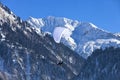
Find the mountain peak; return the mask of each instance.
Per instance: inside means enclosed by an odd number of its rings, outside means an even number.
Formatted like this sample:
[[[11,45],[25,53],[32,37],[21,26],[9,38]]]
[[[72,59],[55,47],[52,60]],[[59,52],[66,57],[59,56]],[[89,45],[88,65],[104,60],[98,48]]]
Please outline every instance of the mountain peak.
[[[63,27],[62,30],[65,30],[63,29],[64,27],[67,32],[63,34],[61,30],[60,33],[61,31],[61,36],[59,36],[60,38],[58,39],[62,39],[59,41],[62,42],[62,43],[78,53],[79,54],[83,56],[85,58],[86,58],[92,54],[92,53],[95,49],[99,49],[103,47],[103,45],[109,45],[105,47],[111,47],[109,46],[113,43],[115,43],[115,40],[111,40],[114,39],[120,40],[118,37],[111,33],[99,28],[93,24],[89,22],[80,22],[76,20],[72,20],[67,18],[61,17],[57,17],[49,16],[45,18],[38,18],[40,19],[35,18],[29,19],[28,22],[29,23],[38,29],[42,30],[44,32],[48,32],[54,37],[53,35],[54,30],[56,30],[56,27]],[[57,33],[54,33],[54,34],[58,34],[59,31],[55,31]],[[117,46],[118,44],[114,44],[116,45],[111,45],[113,46]],[[112,43],[109,42],[110,39]],[[57,35],[56,37],[58,37]],[[116,42],[117,43],[117,40]],[[93,46],[90,46],[91,45]]]
[[[1,22],[0,22],[2,26],[2,23],[6,22],[11,24],[12,26],[12,22],[13,23],[17,25],[18,23],[22,23],[23,22],[20,17],[16,16],[7,6],[4,6],[1,2],[0,5],[0,18]]]
[[[8,7],[4,5],[0,2],[0,7],[5,10],[8,14],[12,14],[13,13]]]
[[[94,25],[92,23],[80,22],[76,20],[66,19],[68,18],[52,17],[41,18],[37,19],[32,17],[27,21],[23,21],[18,17],[13,14],[9,9],[4,6],[0,4],[0,80],[77,80],[81,79],[90,80],[90,79],[95,80],[115,80],[119,80],[120,71],[119,67],[119,63],[120,59],[119,60],[120,53],[119,55],[120,49],[120,37],[117,36],[111,33],[109,33],[105,31],[98,28]],[[55,40],[58,39],[60,40]],[[98,49],[100,50],[95,50]]]

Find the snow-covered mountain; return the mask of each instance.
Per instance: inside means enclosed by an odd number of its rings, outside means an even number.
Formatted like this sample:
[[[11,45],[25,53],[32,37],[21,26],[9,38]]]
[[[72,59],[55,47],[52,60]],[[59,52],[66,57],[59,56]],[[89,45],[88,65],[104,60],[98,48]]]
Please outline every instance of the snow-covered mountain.
[[[16,16],[5,6],[0,3],[0,80],[69,80],[80,73],[81,70],[85,60],[80,56],[64,45],[62,44],[56,44],[51,36],[43,33],[38,30],[37,34],[36,31],[37,30],[32,29],[30,24],[29,24],[25,21],[21,20],[20,18]]]
[[[68,33],[67,34],[66,36],[62,36],[61,41],[62,43],[78,53],[79,54],[83,56],[85,58],[86,58],[91,55],[94,50],[102,48],[103,49],[105,49],[107,47],[112,47],[110,46],[116,47],[120,47],[120,37],[113,34],[107,31],[101,29],[94,25],[94,24],[86,22],[80,22],[76,20],[73,20],[61,17],[55,17],[51,16],[44,18],[40,18],[38,19],[30,17],[31,18],[26,21],[32,25],[34,29],[39,30],[39,29],[43,31],[44,32],[51,34],[53,36],[54,29],[57,27],[63,27],[68,29],[70,31],[65,33],[64,34]],[[56,30],[56,34],[58,34],[57,32]]]
[[[76,21],[71,20],[66,18],[60,18],[50,17],[42,19],[37,20],[39,19],[31,18],[29,22],[21,20],[20,17],[16,16],[9,8],[0,3],[0,80],[119,80],[120,78],[120,55],[119,40],[119,36],[115,35],[112,34],[97,28],[93,24],[89,23],[84,23]],[[88,49],[87,52],[92,51],[91,47],[98,49],[93,52],[88,58],[84,59],[84,55],[82,53],[79,55],[76,53],[79,48],[84,49],[82,50]],[[59,37],[55,34],[57,33],[57,34],[61,31],[56,31],[57,29],[61,29],[61,26],[63,30],[65,30],[62,36],[61,41],[63,43],[55,42],[54,38]],[[99,33],[99,35],[95,34],[93,36],[93,33]],[[105,50],[99,49],[97,48],[101,47]],[[113,47],[107,48],[105,48],[110,46],[114,46]],[[83,47],[81,48],[80,46],[82,43]],[[83,57],[79,56],[82,54]],[[59,26],[59,28],[57,27],[55,26]],[[101,33],[101,37],[99,37],[100,35]],[[49,36],[52,35],[53,37]]]

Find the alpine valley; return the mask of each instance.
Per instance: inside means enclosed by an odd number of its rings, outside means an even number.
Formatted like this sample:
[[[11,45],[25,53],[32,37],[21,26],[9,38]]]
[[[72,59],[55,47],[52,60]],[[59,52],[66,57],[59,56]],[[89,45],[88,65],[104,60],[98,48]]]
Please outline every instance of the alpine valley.
[[[50,16],[43,18],[39,18],[39,19],[31,17],[27,20],[25,21],[21,19],[21,18],[17,16],[6,6],[4,6],[1,2],[0,5],[0,80],[119,80],[120,78],[120,34],[119,32],[114,34],[112,33],[99,28],[93,24],[88,22],[82,22],[61,17],[56,17]],[[55,42],[53,33],[56,27],[61,27],[66,28],[70,31],[62,34],[61,39],[59,44]],[[59,30],[58,33],[55,34],[59,34]]]

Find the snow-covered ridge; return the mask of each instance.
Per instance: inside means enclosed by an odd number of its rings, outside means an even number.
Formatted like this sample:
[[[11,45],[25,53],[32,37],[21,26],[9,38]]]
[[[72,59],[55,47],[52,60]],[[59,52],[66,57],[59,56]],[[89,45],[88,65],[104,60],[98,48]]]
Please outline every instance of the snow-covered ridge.
[[[101,29],[94,25],[94,24],[86,22],[80,22],[76,20],[73,20],[62,17],[56,17],[50,16],[46,18],[38,18],[40,19],[32,18],[32,16],[29,20],[28,18],[28,23],[30,23],[34,28],[42,30],[43,32],[47,32],[51,34],[52,37],[54,32],[54,34],[58,34],[59,31],[53,31],[57,28],[55,27],[63,27],[69,30],[70,31],[66,31],[66,33],[64,33],[61,37],[60,43],[61,42],[70,48],[75,51],[79,54],[85,58],[86,58],[91,55],[94,50],[96,49],[100,49],[100,48],[104,49],[104,48],[113,46],[114,47],[120,47],[119,44],[120,46],[120,40],[119,40],[120,38],[111,33]],[[68,35],[63,35],[66,34]]]
[[[21,18],[15,15],[8,7],[3,5],[0,3],[0,25],[1,25],[6,22],[6,23],[10,23],[10,25],[14,25],[15,26],[15,25],[19,28],[21,28],[20,24],[22,24],[22,22],[23,22]],[[16,29],[16,27],[12,27],[11,27],[14,32]]]
[[[120,38],[120,32],[114,34],[115,36],[119,36]]]
[[[38,19],[30,17],[27,21],[29,22],[27,23],[30,23],[33,27],[40,28],[44,31],[47,32],[53,32],[54,28],[56,27],[63,26],[61,27],[66,27],[73,31],[74,30],[74,26],[75,27],[80,23],[78,21],[74,21],[66,18],[58,17],[49,16],[46,18],[40,18]]]
[[[15,21],[16,17],[13,13],[12,11],[11,11],[5,6],[1,4],[0,5],[0,20],[4,22],[9,20],[6,19],[10,19],[10,23],[13,23]]]
[[[114,48],[120,47],[120,40],[114,39],[98,39],[95,41],[89,41],[86,43],[85,44],[83,47],[82,52],[84,52],[80,54],[82,55],[86,58],[91,55],[94,50],[99,49],[103,49],[103,50],[107,47],[116,47]],[[87,54],[84,54],[85,53]]]

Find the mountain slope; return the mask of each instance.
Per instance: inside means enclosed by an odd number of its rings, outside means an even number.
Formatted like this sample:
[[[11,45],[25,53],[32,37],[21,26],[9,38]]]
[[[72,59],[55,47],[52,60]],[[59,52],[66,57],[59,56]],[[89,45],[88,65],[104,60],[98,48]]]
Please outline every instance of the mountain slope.
[[[112,47],[110,46],[116,47],[120,47],[119,44],[120,46],[120,37],[115,35],[111,33],[98,28],[94,24],[85,22],[80,22],[75,20],[71,20],[66,18],[58,17],[54,17],[50,16],[46,18],[38,18],[40,19],[33,18],[31,17],[27,22],[31,24],[33,27],[34,28],[38,30],[39,29],[52,35],[50,36],[53,36],[54,29],[57,27],[63,27],[69,30],[69,33],[66,32],[67,36],[62,36],[61,42],[65,45],[72,49],[72,50],[77,52],[79,54],[85,58],[86,58],[91,55],[94,50],[102,48],[104,49],[106,47]],[[58,34],[60,33],[55,33]]]
[[[84,69],[82,69],[81,73],[77,76],[71,79],[72,80],[119,80],[120,78],[120,56],[119,58],[120,54],[120,48],[115,48],[111,47],[109,48],[104,49],[106,50],[99,49],[101,50],[95,50],[92,55],[88,58],[86,63],[84,67]]]
[[[62,44],[56,44],[53,39],[52,37],[51,37],[47,34],[42,33],[42,32],[38,34],[33,28],[30,27],[32,26],[25,21],[22,21],[19,17],[15,16],[7,7],[0,4],[0,79],[5,80],[48,80],[68,80],[75,76],[79,74],[83,65],[85,60],[77,54]]]
[[[120,59],[119,36],[110,33],[102,30],[90,23],[84,23],[64,18],[60,18],[48,17],[49,20],[45,19],[37,19],[33,18],[34,21],[35,19],[35,24],[22,20],[11,12],[8,8],[0,3],[0,80],[119,80],[120,78]],[[50,31],[54,31],[55,25],[63,27],[64,27],[70,30],[72,34],[67,38],[65,38],[69,36],[63,35],[61,41],[63,43],[56,43],[51,35],[54,33],[50,33]],[[96,44],[98,48],[102,47],[103,49],[96,50],[92,52],[90,56],[88,58],[84,59],[84,53],[79,55],[74,51],[72,50],[76,50],[80,48],[79,40],[82,40],[81,44],[83,44],[83,48],[86,47],[87,51],[91,51],[87,48],[94,46],[95,48]],[[73,45],[71,45],[71,41],[74,45],[78,45],[74,48]],[[81,37],[83,38],[79,39],[79,35],[83,36]],[[88,29],[88,32],[84,34],[85,33]],[[114,46],[115,47],[111,47],[109,46]],[[68,47],[64,46],[67,45]],[[82,55],[83,57],[79,56]],[[109,47],[111,48],[105,48]],[[39,21],[41,22],[36,22]],[[45,26],[40,26],[43,25]],[[99,34],[94,34],[97,33]],[[76,35],[77,37],[74,36]],[[77,42],[78,39],[78,44]],[[78,46],[79,43],[79,47]]]

